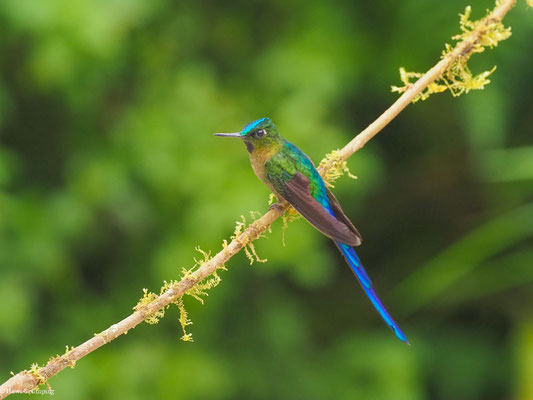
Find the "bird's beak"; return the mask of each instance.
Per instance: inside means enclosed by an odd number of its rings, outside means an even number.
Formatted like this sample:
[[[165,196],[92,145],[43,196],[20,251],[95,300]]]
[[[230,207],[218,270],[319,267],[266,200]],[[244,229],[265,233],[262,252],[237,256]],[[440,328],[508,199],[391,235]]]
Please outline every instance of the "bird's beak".
[[[233,133],[214,133],[215,136],[226,137],[234,138],[238,138],[241,137],[241,133],[239,132],[235,132]]]

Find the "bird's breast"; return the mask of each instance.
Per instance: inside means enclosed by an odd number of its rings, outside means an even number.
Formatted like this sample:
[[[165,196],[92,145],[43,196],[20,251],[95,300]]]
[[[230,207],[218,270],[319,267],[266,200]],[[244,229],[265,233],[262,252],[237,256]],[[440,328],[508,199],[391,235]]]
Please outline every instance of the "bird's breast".
[[[268,159],[264,159],[264,157],[258,157],[253,155],[253,153],[250,153],[250,161],[254,172],[259,179],[264,183],[269,186],[270,186],[268,181],[266,177],[266,169],[265,164]]]

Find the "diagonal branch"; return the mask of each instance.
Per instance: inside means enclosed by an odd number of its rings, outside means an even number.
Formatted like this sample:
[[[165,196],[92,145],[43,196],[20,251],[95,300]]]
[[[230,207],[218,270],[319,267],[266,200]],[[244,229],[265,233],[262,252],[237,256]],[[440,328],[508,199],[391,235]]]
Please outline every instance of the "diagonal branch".
[[[211,259],[205,262],[195,271],[174,284],[162,294],[127,317],[61,356],[53,358],[43,367],[36,367],[29,371],[22,371],[12,377],[0,386],[0,400],[12,393],[25,392],[30,392],[40,385],[46,383],[50,378],[69,366],[73,367],[77,361],[109,342],[126,333],[160,310],[175,302],[189,290],[213,273],[247,245],[259,237],[277,219],[289,208],[285,202],[280,210],[273,208],[253,223],[242,233]],[[391,121],[425,89],[436,80],[459,58],[469,54],[491,24],[501,21],[514,5],[516,0],[499,0],[496,7],[472,33],[469,37],[461,42],[432,68],[406,90],[387,110],[336,154],[336,159],[330,159],[321,164],[320,171],[323,176],[340,162],[344,161],[361,148]]]
[[[461,42],[450,52],[406,90],[391,106],[372,123],[347,144],[340,152],[340,155],[344,160],[351,156],[354,152],[360,149],[389,123],[419,95],[425,89],[432,83],[441,77],[456,60],[471,53],[477,43],[487,32],[488,27],[496,22],[500,22],[516,3],[516,0],[506,0],[504,1],[497,1],[497,6],[472,33],[467,40]]]

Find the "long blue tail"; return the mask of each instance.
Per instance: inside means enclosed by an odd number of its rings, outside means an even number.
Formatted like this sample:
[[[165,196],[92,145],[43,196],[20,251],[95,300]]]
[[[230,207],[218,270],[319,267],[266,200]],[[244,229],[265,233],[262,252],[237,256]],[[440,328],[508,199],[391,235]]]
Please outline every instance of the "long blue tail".
[[[345,258],[350,267],[356,276],[361,286],[372,303],[383,319],[394,332],[397,338],[403,342],[410,344],[403,332],[390,315],[378,297],[372,286],[372,283],[369,277],[359,259],[355,251],[351,246],[335,241],[335,243]]]

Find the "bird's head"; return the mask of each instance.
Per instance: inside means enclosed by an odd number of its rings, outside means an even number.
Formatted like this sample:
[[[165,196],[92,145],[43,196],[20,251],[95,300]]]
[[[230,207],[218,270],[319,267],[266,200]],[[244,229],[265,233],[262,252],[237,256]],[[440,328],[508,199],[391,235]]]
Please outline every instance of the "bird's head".
[[[283,139],[280,135],[276,127],[272,122],[270,118],[262,118],[249,123],[239,132],[231,133],[215,133],[216,136],[239,138],[243,140],[249,152],[253,152],[255,150],[262,150],[280,146],[283,142]]]

